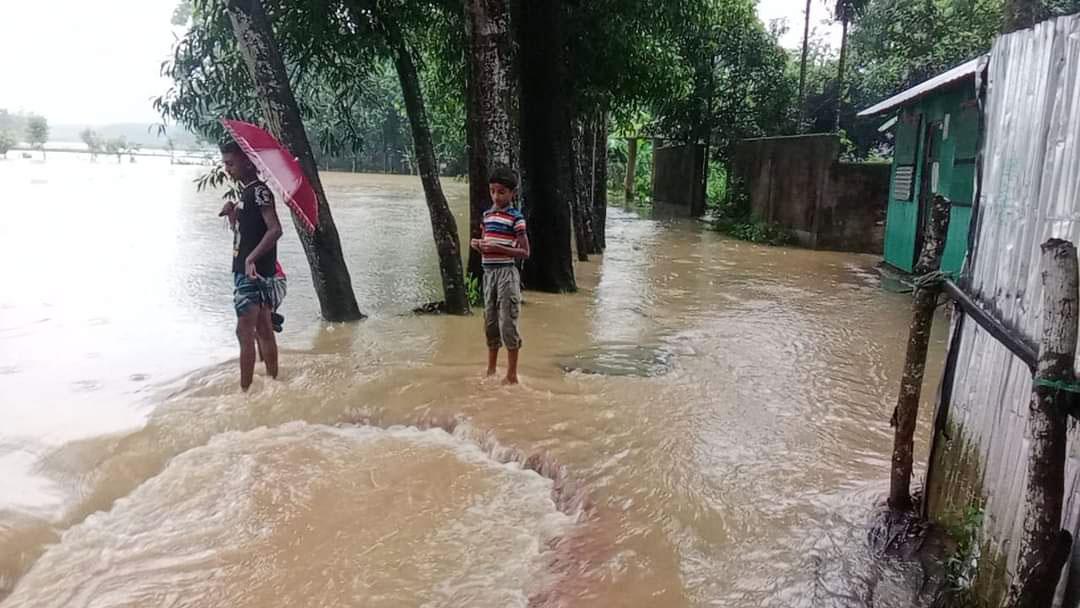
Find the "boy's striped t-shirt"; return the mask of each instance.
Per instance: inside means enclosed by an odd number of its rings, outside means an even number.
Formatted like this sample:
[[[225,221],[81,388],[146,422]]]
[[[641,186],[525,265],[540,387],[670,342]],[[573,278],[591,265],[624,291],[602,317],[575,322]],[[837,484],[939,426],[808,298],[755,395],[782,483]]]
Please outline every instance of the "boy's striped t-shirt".
[[[515,247],[518,236],[526,232],[526,225],[524,217],[518,209],[508,206],[504,208],[493,207],[484,213],[482,223],[482,238],[493,243],[510,247]],[[514,260],[512,256],[496,253],[482,253],[482,262],[484,266],[496,266],[513,264]]]

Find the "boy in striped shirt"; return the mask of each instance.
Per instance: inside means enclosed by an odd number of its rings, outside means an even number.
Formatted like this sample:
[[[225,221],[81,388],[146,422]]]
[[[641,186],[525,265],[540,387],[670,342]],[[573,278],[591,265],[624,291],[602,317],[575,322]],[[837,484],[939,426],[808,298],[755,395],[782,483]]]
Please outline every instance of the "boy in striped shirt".
[[[515,261],[529,257],[530,251],[525,220],[521,212],[511,206],[517,192],[518,182],[516,174],[507,167],[499,167],[489,177],[489,192],[494,206],[484,213],[482,221],[482,238],[470,240],[471,247],[481,252],[484,271],[483,286],[485,305],[485,330],[489,351],[487,375],[495,376],[499,349],[505,345],[508,352],[507,384],[517,384],[518,355],[522,342],[518,328],[521,298],[519,273]]]

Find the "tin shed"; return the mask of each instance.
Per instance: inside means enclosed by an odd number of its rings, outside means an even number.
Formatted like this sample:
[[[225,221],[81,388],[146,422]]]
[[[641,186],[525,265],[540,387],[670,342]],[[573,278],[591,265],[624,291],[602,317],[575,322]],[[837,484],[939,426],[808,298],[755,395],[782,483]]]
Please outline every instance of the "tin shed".
[[[887,213],[884,255],[886,266],[910,274],[922,245],[924,229],[929,216],[929,202],[934,194],[940,194],[952,202],[949,230],[941,270],[954,273],[960,271],[966,254],[972,205],[976,189],[976,161],[980,136],[980,125],[975,76],[985,69],[985,58],[981,57],[965,63],[860,112],[859,117],[886,115],[895,116],[895,143]]]

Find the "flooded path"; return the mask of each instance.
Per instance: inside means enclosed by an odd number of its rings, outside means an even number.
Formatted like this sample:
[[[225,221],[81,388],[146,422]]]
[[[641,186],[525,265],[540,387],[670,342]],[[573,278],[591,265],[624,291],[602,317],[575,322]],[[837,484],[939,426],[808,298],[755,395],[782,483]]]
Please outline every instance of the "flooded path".
[[[754,246],[721,237],[692,222],[654,221],[612,208],[606,256],[577,266],[580,293],[562,296],[527,292],[523,315],[522,386],[510,389],[482,379],[485,356],[481,318],[412,317],[407,311],[438,296],[437,266],[419,185],[416,178],[327,174],[325,178],[360,304],[371,319],[351,326],[321,323],[296,235],[288,230],[281,251],[289,279],[281,381],[257,376],[250,395],[236,391],[228,232],[215,215],[219,202],[190,184],[198,169],[157,164],[119,165],[56,154],[47,164],[0,162],[0,182],[8,192],[0,232],[0,384],[5,422],[0,431],[0,600],[1,607],[78,606],[848,606],[838,594],[847,569],[865,557],[865,523],[869,509],[887,490],[891,413],[901,372],[909,299],[879,290],[870,257]],[[586,505],[553,502],[553,481],[511,461],[538,453],[582,490]],[[937,323],[927,388],[936,384],[944,333]],[[452,206],[464,218],[466,187],[447,179]],[[453,433],[412,427],[457,420]],[[927,425],[922,424],[918,460],[924,460]]]

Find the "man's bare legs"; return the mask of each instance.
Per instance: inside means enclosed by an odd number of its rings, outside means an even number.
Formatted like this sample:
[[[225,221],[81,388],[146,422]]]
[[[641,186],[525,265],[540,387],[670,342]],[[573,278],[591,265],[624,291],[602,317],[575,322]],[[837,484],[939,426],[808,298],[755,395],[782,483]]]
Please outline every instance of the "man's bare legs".
[[[518,384],[519,381],[517,372],[519,349],[508,349],[508,368],[505,380],[505,384]]]
[[[252,383],[256,356],[256,339],[259,311],[258,307],[250,307],[238,320],[236,332],[240,346],[240,355],[241,389],[246,392]]]
[[[273,331],[270,306],[262,305],[258,309],[258,315],[256,329],[256,338],[259,348],[260,355],[265,363],[266,372],[269,377],[277,379],[278,373],[278,353],[275,336]]]
[[[494,376],[497,372],[497,364],[499,349],[495,348],[496,349],[489,349],[488,364],[486,375],[490,377],[490,376]]]

